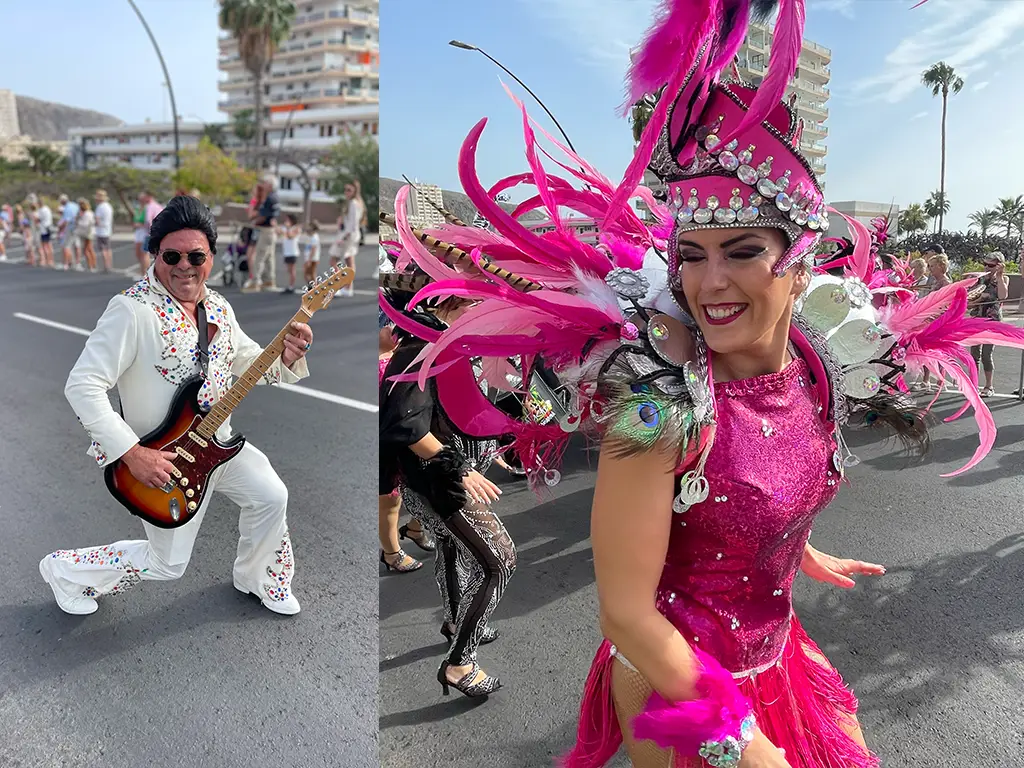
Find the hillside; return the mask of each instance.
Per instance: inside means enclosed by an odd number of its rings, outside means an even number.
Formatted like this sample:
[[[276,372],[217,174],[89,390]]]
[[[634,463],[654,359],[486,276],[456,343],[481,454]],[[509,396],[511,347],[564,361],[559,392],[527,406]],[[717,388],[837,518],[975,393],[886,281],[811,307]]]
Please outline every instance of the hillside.
[[[113,116],[98,112],[40,100],[20,95],[15,95],[21,132],[37,141],[66,141],[68,137],[68,129],[78,127],[99,127],[124,125],[123,121]]]

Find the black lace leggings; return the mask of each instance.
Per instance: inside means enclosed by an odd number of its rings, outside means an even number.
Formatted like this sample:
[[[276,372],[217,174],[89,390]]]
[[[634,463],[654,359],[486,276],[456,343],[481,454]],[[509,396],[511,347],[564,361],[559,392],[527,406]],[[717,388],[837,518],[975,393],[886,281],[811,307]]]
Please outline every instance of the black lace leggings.
[[[516,548],[506,529],[495,513],[486,508],[468,507],[445,521],[438,515],[425,497],[403,486],[402,491],[403,504],[412,516],[418,519],[437,539],[435,575],[442,603],[444,621],[455,626],[455,635],[446,658],[451,665],[461,666],[475,662],[478,646],[487,626],[487,620],[497,605],[516,568]]]

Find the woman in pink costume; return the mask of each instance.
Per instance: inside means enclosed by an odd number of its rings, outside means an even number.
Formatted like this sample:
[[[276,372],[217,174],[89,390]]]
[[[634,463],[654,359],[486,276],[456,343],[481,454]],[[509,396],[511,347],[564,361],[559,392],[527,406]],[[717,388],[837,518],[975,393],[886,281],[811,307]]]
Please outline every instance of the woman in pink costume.
[[[884,567],[819,553],[808,541],[815,518],[832,501],[853,458],[840,433],[845,424],[884,427],[923,452],[929,439],[923,412],[906,394],[905,374],[925,370],[958,383],[978,420],[981,445],[958,474],[980,463],[994,443],[995,425],[979,393],[969,345],[985,342],[1024,348],[1024,332],[997,321],[964,317],[969,279],[917,299],[906,264],[883,269],[872,236],[858,221],[846,219],[853,235],[833,260],[816,266],[813,254],[827,232],[830,213],[812,171],[798,152],[801,124],[782,97],[799,55],[803,26],[803,0],[781,1],[768,74],[759,89],[721,78],[742,42],[751,13],[769,14],[774,3],[739,0],[669,1],[632,65],[629,102],[662,91],[633,161],[617,186],[549,136],[569,160],[557,164],[585,184],[581,190],[541,166],[532,122],[522,109],[530,171],[483,188],[475,173],[475,156],[485,120],[472,129],[459,158],[462,186],[495,231],[450,225],[425,233],[469,252],[479,271],[468,276],[425,248],[399,209],[400,270],[415,265],[435,280],[412,300],[456,296],[478,302],[442,333],[423,327],[381,303],[396,325],[429,341],[405,380],[435,378],[437,398],[458,430],[479,439],[510,433],[533,482],[558,482],[554,464],[574,430],[591,430],[602,440],[592,518],[592,538],[603,635],[584,692],[577,743],[561,762],[568,768],[604,766],[623,744],[637,768],[732,766],[750,768],[870,768],[880,763],[867,747],[856,717],[857,700],[793,614],[791,588],[797,573],[848,588],[856,575],[882,575]],[[477,386],[470,358],[482,356],[485,379],[495,387],[507,380],[509,356],[524,360],[517,379],[526,381],[538,355],[557,372],[572,397],[572,410],[553,426],[516,422],[490,405]],[[600,245],[579,242],[560,214],[567,207],[599,221]],[[533,184],[538,192],[509,214],[494,202],[495,195],[517,184]],[[518,215],[540,207],[554,220],[555,231],[538,236],[517,223]],[[638,184],[648,166],[668,186],[662,202]],[[657,222],[642,222],[626,202],[643,199]],[[668,269],[644,267],[662,253]]]

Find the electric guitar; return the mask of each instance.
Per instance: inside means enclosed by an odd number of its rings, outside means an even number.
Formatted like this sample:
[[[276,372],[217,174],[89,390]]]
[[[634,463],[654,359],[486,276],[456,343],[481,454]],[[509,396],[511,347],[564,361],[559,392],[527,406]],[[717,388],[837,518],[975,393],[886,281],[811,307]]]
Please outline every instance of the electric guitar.
[[[207,412],[198,406],[197,396],[204,382],[202,374],[194,376],[180,386],[161,425],[139,441],[143,447],[177,454],[171,478],[167,484],[159,488],[152,488],[135,478],[120,458],[105,468],[105,479],[108,490],[129,511],[155,526],[168,529],[180,527],[192,520],[202,505],[209,490],[209,479],[212,472],[240,452],[245,442],[244,436],[237,434],[224,444],[215,436],[218,429],[283,352],[285,336],[290,332],[292,322],[308,322],[312,315],[329,304],[338,290],[350,284],[354,278],[354,270],[333,268],[315,281],[302,296],[300,309],[230,388]]]

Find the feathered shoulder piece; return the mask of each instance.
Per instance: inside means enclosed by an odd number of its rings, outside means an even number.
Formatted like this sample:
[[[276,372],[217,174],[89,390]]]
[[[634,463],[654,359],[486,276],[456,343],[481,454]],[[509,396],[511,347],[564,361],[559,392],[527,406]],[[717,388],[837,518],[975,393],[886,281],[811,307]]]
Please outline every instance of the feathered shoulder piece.
[[[706,430],[714,424],[714,406],[709,385],[708,359],[707,350],[699,333],[674,317],[662,313],[640,308],[627,314],[623,341],[598,366],[593,379],[581,381],[581,390],[594,390],[593,418],[602,435],[603,443],[618,455],[628,455],[655,450],[677,455],[677,466],[686,467],[707,443]]]

